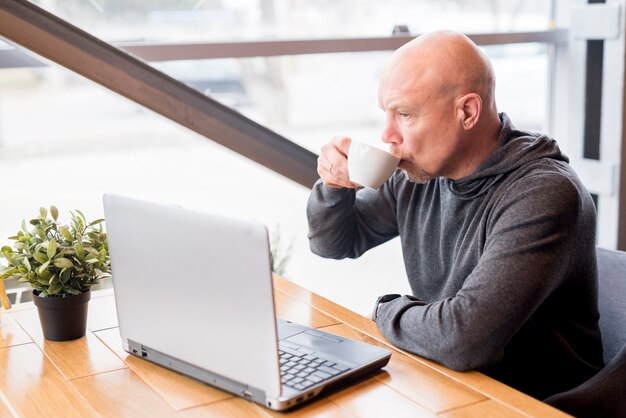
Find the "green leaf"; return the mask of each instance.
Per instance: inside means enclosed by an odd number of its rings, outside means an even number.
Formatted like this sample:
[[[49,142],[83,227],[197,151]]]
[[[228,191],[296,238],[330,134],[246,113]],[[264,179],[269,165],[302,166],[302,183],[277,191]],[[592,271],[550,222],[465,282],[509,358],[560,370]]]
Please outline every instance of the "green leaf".
[[[74,246],[74,249],[79,259],[83,259],[85,254],[83,247],[80,243],[76,243]]]
[[[82,219],[85,224],[86,222],[86,218],[85,216],[80,210],[76,209],[76,212],[79,214]]]
[[[50,260],[46,260],[37,270],[37,273],[41,276],[45,270],[46,270],[50,263]]]
[[[61,283],[57,281],[54,284],[50,285],[49,289],[48,287],[48,294],[51,295],[55,295],[59,293],[62,289],[63,288]]]
[[[112,277],[110,273],[103,272],[97,269],[96,270],[97,274],[97,278],[100,279],[110,278]]]
[[[55,239],[54,238],[48,243],[47,250],[47,255],[49,259],[52,259],[56,254],[56,250],[57,252],[58,245]]]
[[[60,234],[68,241],[72,243],[73,239],[72,235],[66,227],[62,226],[61,225],[58,229]]]
[[[73,211],[70,211],[73,220],[77,230],[81,230],[85,227],[85,222],[84,215],[82,215],[82,212],[78,211],[79,215],[78,217]]]
[[[25,257],[23,261],[24,263],[24,264],[28,270],[29,273],[32,270],[30,262],[28,258],[29,257]]]
[[[79,295],[81,292],[79,290],[71,288],[66,288],[65,291],[66,292],[73,295]]]
[[[43,285],[49,285],[49,283],[50,279],[46,279],[42,277],[38,277],[37,280],[37,282]]]
[[[39,273],[38,273],[40,277],[45,278],[43,279],[49,280],[53,275],[53,273],[49,270],[46,269]]]
[[[37,252],[33,254],[33,258],[38,262],[42,264],[49,260],[46,254],[39,252]]]
[[[0,273],[0,280],[3,280],[8,279],[16,273],[18,273],[18,270],[14,268],[9,268]]]
[[[53,221],[46,223],[45,230],[46,234],[51,233],[52,230],[57,231],[58,231],[58,226],[56,222],[51,222]]]
[[[47,210],[45,208],[41,207],[40,210],[40,214],[43,219],[47,218]]]
[[[46,234],[44,230],[40,227],[37,227],[36,230],[36,235],[42,240],[46,240]]]
[[[73,266],[73,264],[69,259],[61,257],[56,259],[53,262],[54,265],[60,268],[72,268]]]
[[[91,227],[102,223],[106,220],[104,219],[98,219],[88,224],[87,227]]]
[[[52,216],[52,218],[56,221],[58,218],[59,212],[58,214],[58,210],[53,204],[50,208],[50,212]]]

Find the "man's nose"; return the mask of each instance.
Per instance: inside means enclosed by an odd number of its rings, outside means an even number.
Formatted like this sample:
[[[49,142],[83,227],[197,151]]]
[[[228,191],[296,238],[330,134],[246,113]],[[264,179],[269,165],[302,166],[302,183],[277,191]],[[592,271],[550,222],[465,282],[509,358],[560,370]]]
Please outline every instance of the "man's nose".
[[[402,143],[402,137],[399,132],[394,122],[390,117],[386,117],[385,124],[382,133],[381,138],[384,143],[389,144],[398,144]]]

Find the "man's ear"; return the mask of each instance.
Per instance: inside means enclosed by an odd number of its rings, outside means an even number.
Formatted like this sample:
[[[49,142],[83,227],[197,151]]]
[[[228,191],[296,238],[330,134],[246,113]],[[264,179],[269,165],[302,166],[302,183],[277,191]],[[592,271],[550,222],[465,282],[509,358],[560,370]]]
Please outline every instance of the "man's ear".
[[[482,110],[482,99],[477,93],[470,93],[461,97],[457,101],[457,106],[459,118],[464,130],[470,130],[477,124]]]

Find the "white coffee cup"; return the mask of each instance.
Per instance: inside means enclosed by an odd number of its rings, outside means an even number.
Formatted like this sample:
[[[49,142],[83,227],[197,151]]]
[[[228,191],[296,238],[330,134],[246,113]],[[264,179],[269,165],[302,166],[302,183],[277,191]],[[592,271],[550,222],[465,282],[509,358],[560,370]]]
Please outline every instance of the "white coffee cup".
[[[348,153],[348,168],[350,181],[357,184],[373,189],[377,189],[393,174],[401,159],[379,148],[360,142],[352,141]]]

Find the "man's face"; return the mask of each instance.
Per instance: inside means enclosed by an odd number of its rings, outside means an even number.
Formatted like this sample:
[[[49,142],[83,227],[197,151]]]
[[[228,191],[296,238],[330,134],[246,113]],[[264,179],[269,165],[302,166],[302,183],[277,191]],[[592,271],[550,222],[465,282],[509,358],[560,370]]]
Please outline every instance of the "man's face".
[[[411,181],[418,183],[424,183],[438,176],[451,177],[458,168],[458,161],[461,157],[460,136],[456,122],[454,94],[442,94],[442,89],[424,80],[432,79],[432,75],[426,74],[413,75],[409,72],[391,70],[381,80],[378,93],[379,106],[385,113],[385,127],[382,133],[382,141],[390,145],[391,152],[402,158],[399,166]]]

